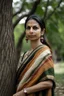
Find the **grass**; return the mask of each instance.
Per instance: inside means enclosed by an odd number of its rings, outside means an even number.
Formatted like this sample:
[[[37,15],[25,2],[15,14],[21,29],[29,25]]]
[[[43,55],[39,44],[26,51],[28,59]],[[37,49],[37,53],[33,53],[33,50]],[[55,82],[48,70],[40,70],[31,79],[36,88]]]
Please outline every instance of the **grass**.
[[[57,63],[54,65],[55,71],[55,78],[56,82],[60,84],[64,84],[64,62],[59,62],[61,63]]]

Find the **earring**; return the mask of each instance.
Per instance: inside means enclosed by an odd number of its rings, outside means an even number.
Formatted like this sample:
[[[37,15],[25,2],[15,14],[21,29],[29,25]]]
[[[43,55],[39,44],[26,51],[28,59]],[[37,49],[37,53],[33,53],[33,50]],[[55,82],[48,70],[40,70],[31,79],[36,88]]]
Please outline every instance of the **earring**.
[[[40,40],[43,44],[43,38],[44,40],[43,35],[40,36]]]
[[[28,39],[26,35],[26,39],[25,39],[28,44]]]

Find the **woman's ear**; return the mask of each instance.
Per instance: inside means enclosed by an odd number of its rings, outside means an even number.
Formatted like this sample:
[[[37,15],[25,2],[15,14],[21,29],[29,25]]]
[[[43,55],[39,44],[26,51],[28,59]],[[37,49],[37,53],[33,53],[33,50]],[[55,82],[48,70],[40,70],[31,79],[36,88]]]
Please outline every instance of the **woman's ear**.
[[[45,28],[43,28],[43,31],[42,29],[41,33],[43,36],[45,32]]]

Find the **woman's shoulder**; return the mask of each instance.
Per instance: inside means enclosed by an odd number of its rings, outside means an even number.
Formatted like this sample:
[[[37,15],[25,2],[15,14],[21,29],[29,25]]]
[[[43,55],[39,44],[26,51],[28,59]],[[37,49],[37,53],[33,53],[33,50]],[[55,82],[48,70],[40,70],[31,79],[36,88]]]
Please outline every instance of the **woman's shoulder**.
[[[43,45],[43,49],[47,50],[51,50],[51,48],[46,45]]]
[[[23,60],[24,52],[21,52],[18,64],[17,69],[20,67]]]
[[[48,51],[51,55],[52,51],[51,48],[50,48],[46,45],[44,45],[42,49],[44,51],[42,52],[47,52],[48,54]]]

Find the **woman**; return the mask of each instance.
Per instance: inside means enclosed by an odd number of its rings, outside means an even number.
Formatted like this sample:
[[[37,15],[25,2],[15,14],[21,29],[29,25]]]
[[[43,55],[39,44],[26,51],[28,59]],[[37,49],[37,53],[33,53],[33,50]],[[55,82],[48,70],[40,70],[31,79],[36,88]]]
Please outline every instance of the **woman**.
[[[17,85],[17,89],[16,94],[12,95],[15,96],[54,96],[54,88],[55,84],[54,77],[54,64],[52,58],[52,54],[50,48],[46,42],[43,41],[45,41],[44,37],[45,31],[45,25],[43,21],[39,16],[35,15],[32,15],[28,17],[25,23],[25,27],[26,35],[27,40],[30,40],[31,48],[31,49],[24,54],[22,58],[20,58],[21,63],[20,61],[19,65],[20,63],[20,67],[18,68],[17,75],[18,80]],[[43,35],[43,40],[42,38]]]

